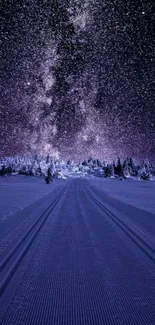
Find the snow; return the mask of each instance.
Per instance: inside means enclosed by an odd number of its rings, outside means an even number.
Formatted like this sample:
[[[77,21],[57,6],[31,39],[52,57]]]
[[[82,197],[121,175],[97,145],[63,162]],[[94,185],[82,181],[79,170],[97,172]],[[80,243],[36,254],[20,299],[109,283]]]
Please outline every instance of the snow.
[[[98,179],[94,178],[92,178],[88,180],[90,185],[94,187],[98,187],[99,188],[111,197],[115,198],[120,201],[128,204],[134,207],[136,207],[142,210],[155,214],[155,182],[151,181],[142,181],[131,179],[127,179],[123,181],[123,182],[118,179],[106,179],[102,178]]]
[[[0,221],[1,221],[8,217],[8,216],[38,200],[52,191],[61,184],[68,182],[63,175],[59,176],[64,178],[62,179],[56,179],[49,185],[45,184],[44,178],[39,178],[16,175],[17,176],[9,176],[0,178]],[[114,198],[120,201],[148,212],[155,213],[155,182],[147,181],[139,181],[136,179],[127,179],[122,182],[118,179],[114,178],[106,178],[86,177],[85,172],[79,172],[71,174],[70,172],[70,177],[75,178],[86,178],[92,188],[96,187],[105,192],[109,196]]]
[[[122,179],[130,177],[137,177],[137,179],[149,180],[153,180],[155,177],[155,165],[147,160],[140,165],[136,165],[132,158],[127,158],[122,160],[119,158],[117,162],[114,162],[108,165],[106,161],[101,162],[100,160],[96,159],[89,158],[88,161],[84,158],[83,162],[75,163],[71,160],[65,161],[61,159],[51,158],[48,153],[47,157],[8,157],[0,158],[0,176],[17,174],[21,175],[32,176],[47,176],[47,172],[50,168],[52,174],[54,178],[63,178],[72,177],[76,173],[81,174],[81,176],[92,175],[98,177],[121,177]],[[49,149],[49,144],[47,143],[45,147]]]
[[[33,203],[46,195],[51,192],[57,187],[61,184],[65,184],[66,180],[58,179],[60,180],[55,180],[49,185],[45,184],[44,178],[39,178],[23,176],[18,175],[15,176],[0,177],[0,222],[6,219],[10,215],[23,208]]]

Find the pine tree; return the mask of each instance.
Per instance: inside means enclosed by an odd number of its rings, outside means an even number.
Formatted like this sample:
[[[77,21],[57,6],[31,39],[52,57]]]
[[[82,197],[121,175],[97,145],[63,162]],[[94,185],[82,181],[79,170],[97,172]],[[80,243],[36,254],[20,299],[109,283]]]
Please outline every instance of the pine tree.
[[[50,159],[49,152],[46,158],[46,163],[47,165],[50,161]]]
[[[85,159],[82,163],[83,166],[87,166],[88,165]]]
[[[112,175],[112,171],[110,165],[109,164],[105,167],[104,172],[104,176],[105,178],[113,176]]]
[[[140,178],[140,179],[145,180],[149,180],[151,179],[151,175],[150,172],[149,167],[146,161],[144,161],[142,166],[140,168],[138,174]]]
[[[115,174],[119,176],[120,177],[125,178],[125,174],[124,176],[123,169],[121,163],[120,158],[118,158],[117,165],[115,168]]]
[[[130,169],[130,175],[133,176],[137,176],[137,169],[132,158],[130,158],[129,161],[128,165]]]
[[[112,177],[116,176],[114,174],[114,167],[113,163],[110,167],[111,173],[111,177]]]
[[[123,171],[123,175],[124,173],[125,177],[129,177],[131,175],[130,172],[129,162],[129,158],[126,158],[123,163],[122,169]]]

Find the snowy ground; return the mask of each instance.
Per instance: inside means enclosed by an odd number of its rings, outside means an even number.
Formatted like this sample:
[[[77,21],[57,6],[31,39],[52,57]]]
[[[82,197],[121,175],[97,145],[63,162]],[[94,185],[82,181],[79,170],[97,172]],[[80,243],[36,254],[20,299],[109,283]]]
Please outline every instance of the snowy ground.
[[[52,184],[46,185],[43,178],[28,177],[22,176],[13,176],[11,177],[0,177],[0,221],[4,220],[6,217],[27,206],[38,200],[52,191],[61,184],[68,182],[62,179],[54,180]],[[136,207],[148,212],[155,213],[155,182],[147,181],[141,181],[128,179],[124,181],[121,181],[117,179],[88,178],[87,178],[89,182],[90,186],[94,186],[99,188],[110,196],[118,200]]]
[[[65,183],[66,181],[61,179],[55,180],[54,180],[52,184],[49,185],[45,184],[45,182],[43,178],[28,177],[24,176],[18,176],[20,175],[16,176],[0,177],[0,221],[4,220],[5,219],[9,216],[18,211],[38,200],[49,193],[54,189],[61,184]]]
[[[140,202],[142,208],[147,201],[149,208],[152,204],[155,191],[154,182],[141,182],[128,180],[121,182],[116,179],[96,179],[82,178],[67,180],[57,180],[51,185],[45,185],[43,179],[23,178],[2,178],[1,196],[8,206],[21,204],[45,194],[51,189],[51,193],[28,207],[9,217],[0,224],[0,325],[61,325],[88,325],[132,325],[155,325],[155,215],[128,205],[122,201],[127,200],[136,205]],[[118,199],[111,197],[116,195]]]
[[[102,179],[90,178],[89,181],[90,185],[94,187],[98,187],[107,194],[112,197],[117,199],[118,200],[148,212],[155,213],[155,182],[151,181],[143,181],[128,179],[124,181],[121,181],[115,178],[116,179]]]

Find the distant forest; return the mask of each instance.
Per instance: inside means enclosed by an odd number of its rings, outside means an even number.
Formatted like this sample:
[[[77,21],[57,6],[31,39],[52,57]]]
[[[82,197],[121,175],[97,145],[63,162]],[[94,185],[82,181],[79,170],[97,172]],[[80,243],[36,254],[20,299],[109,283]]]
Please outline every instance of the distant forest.
[[[59,159],[52,159],[48,154],[46,158],[36,156],[31,158],[27,157],[6,157],[0,158],[0,176],[11,175],[21,175],[37,177],[46,177],[49,169],[53,178],[67,178],[73,175],[81,175],[86,176],[90,175],[98,177],[111,178],[118,177],[121,179],[125,179],[131,177],[135,177],[144,180],[151,180],[155,179],[155,165],[147,160],[140,164],[136,164],[133,158],[118,159],[112,163],[107,163],[106,161],[102,161],[98,159],[94,159],[90,157],[88,160],[84,160],[78,163],[78,164],[71,160],[66,161]]]

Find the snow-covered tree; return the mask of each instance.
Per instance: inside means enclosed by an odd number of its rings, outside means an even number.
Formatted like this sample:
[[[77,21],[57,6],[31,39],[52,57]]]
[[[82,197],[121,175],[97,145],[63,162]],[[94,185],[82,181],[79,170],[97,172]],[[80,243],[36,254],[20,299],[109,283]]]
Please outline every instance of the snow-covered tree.
[[[139,178],[143,180],[149,180],[151,179],[151,175],[148,164],[145,162],[143,162],[143,165],[139,168],[138,173]]]
[[[116,165],[115,168],[115,174],[119,176],[120,177],[126,178],[125,177],[123,170],[123,169],[120,158],[119,157]]]
[[[50,168],[51,174],[55,177],[62,177],[66,178],[75,173],[80,173],[83,175],[91,174],[97,177],[113,177],[118,176],[124,178],[131,176],[137,176],[141,179],[153,179],[155,176],[155,164],[151,163],[150,161],[146,160],[140,165],[136,165],[132,158],[126,158],[123,162],[119,157],[116,163],[109,164],[105,161],[102,162],[98,159],[89,158],[88,160],[83,159],[83,162],[75,164],[71,159],[66,162],[60,159],[53,159],[52,161],[49,155],[45,157],[37,157],[39,156],[31,157],[18,157],[20,156],[12,157],[4,157],[0,158],[0,176],[10,175],[15,174],[30,176],[46,176],[48,168]]]

